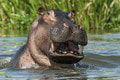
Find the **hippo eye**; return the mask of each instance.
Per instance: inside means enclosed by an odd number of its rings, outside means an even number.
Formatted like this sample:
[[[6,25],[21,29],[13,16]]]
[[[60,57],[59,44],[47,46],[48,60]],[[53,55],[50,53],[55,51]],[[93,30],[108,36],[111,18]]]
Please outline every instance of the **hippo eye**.
[[[65,31],[67,29],[71,34],[72,32],[72,27],[67,25],[66,23],[63,24]]]
[[[48,15],[52,17],[56,17],[56,15],[54,11],[53,10],[46,13],[48,14]]]
[[[47,14],[50,15],[49,11]]]

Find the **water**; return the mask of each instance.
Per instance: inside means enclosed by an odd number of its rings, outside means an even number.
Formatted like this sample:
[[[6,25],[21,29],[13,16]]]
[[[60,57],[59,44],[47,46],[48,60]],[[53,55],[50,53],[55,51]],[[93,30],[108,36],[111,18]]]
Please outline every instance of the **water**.
[[[12,69],[6,68],[0,69],[0,80],[120,80],[120,42],[120,33],[113,33],[115,34],[94,35],[89,35],[89,43],[85,48],[84,52],[85,56],[84,60],[80,62],[81,63],[74,68],[52,68],[42,67],[39,69],[27,69],[23,70],[17,69]],[[0,56],[0,61],[4,59],[10,60],[9,59],[10,56],[6,56],[9,55],[15,54],[15,53],[19,48],[19,47],[25,43],[27,38],[25,37],[0,37],[0,55],[4,55],[5,56]]]

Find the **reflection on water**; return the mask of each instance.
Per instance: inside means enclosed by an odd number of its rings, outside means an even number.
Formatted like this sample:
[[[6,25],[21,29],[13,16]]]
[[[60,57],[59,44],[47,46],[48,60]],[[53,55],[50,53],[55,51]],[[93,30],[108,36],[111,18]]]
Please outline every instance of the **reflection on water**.
[[[6,68],[0,69],[0,80],[8,79],[13,80],[11,79],[20,80],[59,80],[57,79],[64,80],[62,79],[67,80],[116,80],[120,79],[120,58],[120,33],[115,33],[117,34],[113,34],[95,35],[89,35],[89,44],[86,46],[84,51],[85,55],[85,59],[78,64],[75,65],[78,67],[72,68],[52,68],[42,67],[39,69],[32,69],[22,70],[10,69]],[[26,37],[0,37],[0,55],[3,55],[1,56],[0,57],[0,61],[4,59],[4,60],[8,60],[9,57],[11,57],[6,55],[15,54],[18,48],[26,42]]]

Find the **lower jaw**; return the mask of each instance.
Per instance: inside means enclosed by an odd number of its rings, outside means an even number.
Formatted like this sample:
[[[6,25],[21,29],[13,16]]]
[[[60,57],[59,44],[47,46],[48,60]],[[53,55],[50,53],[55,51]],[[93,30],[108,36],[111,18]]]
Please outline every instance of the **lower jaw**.
[[[71,55],[57,54],[53,54],[49,56],[49,58],[51,61],[52,62],[56,64],[62,64],[67,65],[74,64],[78,62],[84,58],[84,56],[79,56]]]
[[[54,67],[70,67],[70,68],[74,67],[74,64],[67,64],[57,63],[51,60],[50,59],[51,66]]]

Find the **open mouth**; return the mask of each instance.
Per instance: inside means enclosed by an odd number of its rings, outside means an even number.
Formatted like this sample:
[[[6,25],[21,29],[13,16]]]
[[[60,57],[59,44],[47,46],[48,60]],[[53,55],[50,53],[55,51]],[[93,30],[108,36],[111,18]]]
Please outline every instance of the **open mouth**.
[[[65,41],[67,42],[58,43],[54,43],[51,45],[50,52],[51,52],[50,56],[51,60],[53,60],[55,62],[65,64],[71,64],[76,63],[83,59],[84,58],[83,49],[85,47],[82,46],[78,47],[78,44],[77,44],[72,41]]]

